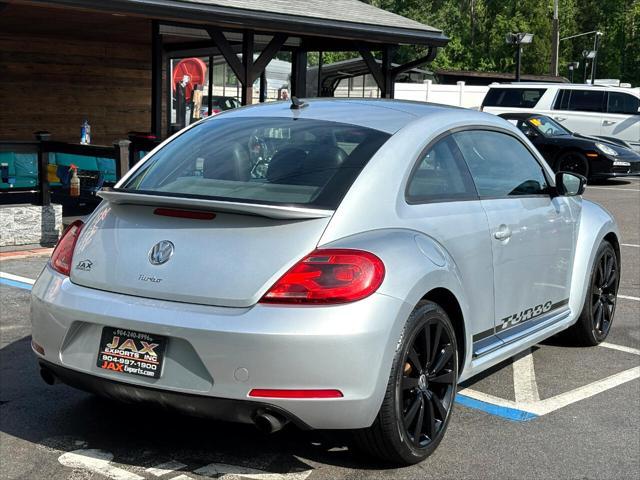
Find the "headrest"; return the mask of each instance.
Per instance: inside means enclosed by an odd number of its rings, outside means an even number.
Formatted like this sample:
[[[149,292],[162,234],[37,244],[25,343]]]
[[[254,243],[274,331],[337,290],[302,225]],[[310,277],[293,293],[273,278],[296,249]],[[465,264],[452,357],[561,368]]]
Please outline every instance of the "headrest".
[[[276,152],[269,162],[267,173],[267,180],[273,183],[298,184],[298,177],[302,170],[307,154],[303,149],[295,147],[287,147]]]
[[[247,147],[237,142],[234,142],[218,150],[205,160],[203,167],[203,175],[205,178],[236,181],[248,181],[251,177],[251,163]]]

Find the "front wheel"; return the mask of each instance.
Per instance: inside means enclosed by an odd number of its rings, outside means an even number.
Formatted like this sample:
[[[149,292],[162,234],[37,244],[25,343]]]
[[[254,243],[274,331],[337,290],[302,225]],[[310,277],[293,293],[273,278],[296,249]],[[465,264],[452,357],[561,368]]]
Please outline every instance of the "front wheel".
[[[562,154],[561,155],[556,162],[556,171],[564,171],[579,174],[587,178],[589,177],[590,168],[589,167],[589,163],[586,157],[582,153],[575,151],[569,151]]]
[[[436,448],[444,436],[451,414],[456,391],[458,375],[458,352],[454,329],[445,311],[438,305],[429,301],[422,301],[414,310],[408,320],[400,343],[395,355],[383,404],[372,426],[355,432],[356,446],[368,454],[396,464],[415,464],[427,458]]]
[[[587,346],[595,346],[605,340],[609,333],[612,325],[616,306],[619,281],[619,261],[613,246],[606,240],[601,243],[596,255],[590,278],[589,288],[583,309],[578,320],[568,331],[575,343]]]

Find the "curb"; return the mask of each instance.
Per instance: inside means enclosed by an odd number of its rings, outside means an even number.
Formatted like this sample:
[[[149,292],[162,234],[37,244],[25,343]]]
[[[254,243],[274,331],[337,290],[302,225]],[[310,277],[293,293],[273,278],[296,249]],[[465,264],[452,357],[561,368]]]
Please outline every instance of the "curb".
[[[50,256],[54,248],[36,248],[38,249],[20,250],[8,251],[4,252],[0,252],[0,260],[20,259],[21,258],[36,256]]]

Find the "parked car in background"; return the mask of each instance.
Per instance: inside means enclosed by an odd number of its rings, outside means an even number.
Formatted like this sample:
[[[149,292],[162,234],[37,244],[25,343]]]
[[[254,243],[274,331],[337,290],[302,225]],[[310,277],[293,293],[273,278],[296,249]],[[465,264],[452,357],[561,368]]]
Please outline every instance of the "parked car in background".
[[[640,152],[640,88],[630,88],[573,84],[514,83],[491,85],[480,110],[495,114],[521,112],[525,111],[547,115],[571,131],[585,135],[611,137],[627,142],[633,149]]]
[[[514,124],[523,132],[540,152],[554,171],[568,171],[580,174],[590,179],[605,178],[636,175],[640,175],[640,154],[615,141],[611,141],[596,137],[584,136],[570,131],[549,117],[544,115],[525,113],[506,113],[499,116]]]
[[[399,464],[416,464],[431,454],[442,440],[453,411],[457,384],[568,328],[573,342],[596,346],[608,336],[614,317],[619,279],[619,233],[614,218],[600,206],[581,198],[586,179],[566,171],[555,175],[519,129],[496,116],[455,108],[402,101],[311,99],[304,108],[281,101],[244,108],[198,122],[177,135],[132,168],[113,189],[99,192],[105,202],[85,221],[70,225],[31,291],[32,346],[47,384],[58,381],[128,402],[152,402],[189,413],[254,424],[271,433],[290,422],[307,429],[351,429],[356,446],[375,456]],[[262,155],[252,159],[248,146],[256,138]]]
[[[219,96],[212,96],[212,115],[215,115],[224,111],[240,107],[240,103],[235,97]],[[208,117],[208,96],[203,96],[201,107],[201,117]]]

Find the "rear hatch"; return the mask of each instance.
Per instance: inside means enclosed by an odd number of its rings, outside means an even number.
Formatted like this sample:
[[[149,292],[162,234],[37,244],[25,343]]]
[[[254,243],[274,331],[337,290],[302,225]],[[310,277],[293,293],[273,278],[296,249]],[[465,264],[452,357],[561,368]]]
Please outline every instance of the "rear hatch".
[[[213,219],[178,218],[154,214],[158,206],[106,203],[100,209],[84,228],[75,250],[71,275],[72,282],[86,287],[144,297],[184,302],[234,307],[246,307],[255,304],[266,291],[281,275],[315,247],[330,218],[286,219],[227,212],[216,212]],[[173,245],[173,253],[166,262],[158,265],[152,263],[149,252],[161,241],[170,241]]]
[[[99,193],[106,201],[85,227],[76,246],[71,273],[73,283],[93,288],[152,298],[223,306],[242,307],[253,305],[282,274],[315,248],[333,213],[363,167],[390,135],[379,131],[353,125],[306,118],[313,107],[294,113],[285,105],[281,117],[245,117],[233,112],[210,118],[184,131],[155,153],[112,190]],[[159,262],[150,253],[156,244],[161,252],[173,254]],[[189,211],[203,212],[216,218],[185,218]]]

